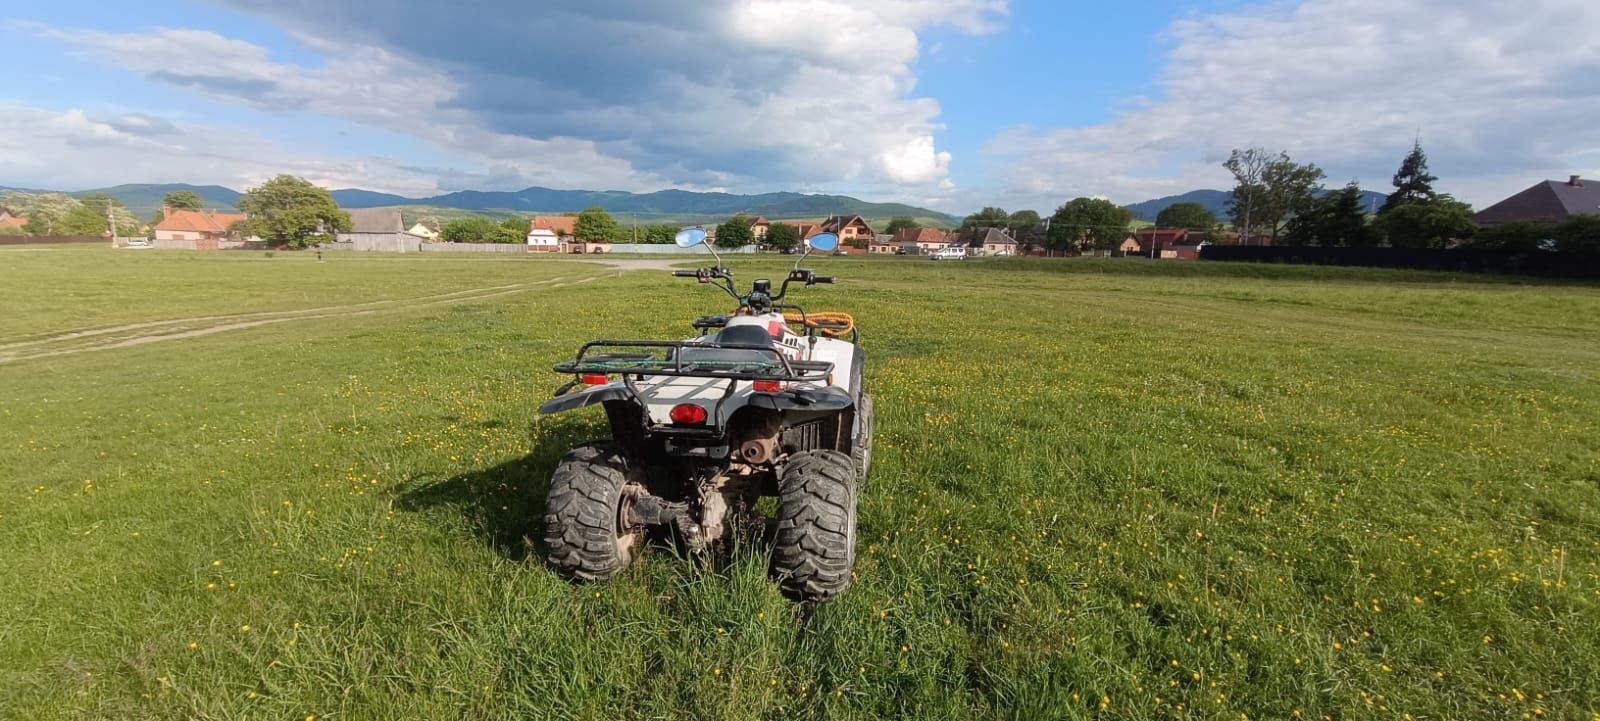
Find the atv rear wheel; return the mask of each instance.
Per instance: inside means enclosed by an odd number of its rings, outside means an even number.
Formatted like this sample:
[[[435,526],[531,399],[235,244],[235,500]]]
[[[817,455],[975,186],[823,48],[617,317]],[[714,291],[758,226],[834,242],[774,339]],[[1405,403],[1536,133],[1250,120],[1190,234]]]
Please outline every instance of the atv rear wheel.
[[[873,403],[870,395],[863,393],[858,403],[856,413],[856,433],[852,443],[851,455],[855,470],[856,486],[861,488],[866,484],[869,474],[872,458],[873,432]]]
[[[793,454],[784,469],[780,481],[777,536],[772,558],[771,569],[785,595],[797,601],[823,601],[849,588],[853,568],[856,516],[854,464],[850,456],[834,451],[822,450]]]
[[[641,535],[640,529],[629,528],[625,521],[632,483],[629,464],[623,452],[613,444],[595,443],[576,447],[564,457],[553,474],[547,498],[545,521],[545,540],[549,550],[547,560],[559,575],[570,580],[603,581],[614,577],[630,564]]]

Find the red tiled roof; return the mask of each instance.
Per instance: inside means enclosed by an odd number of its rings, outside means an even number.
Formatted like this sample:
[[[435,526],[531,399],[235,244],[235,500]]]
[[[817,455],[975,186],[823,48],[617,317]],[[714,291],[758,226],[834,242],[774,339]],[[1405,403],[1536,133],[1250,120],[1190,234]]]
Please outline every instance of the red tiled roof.
[[[156,230],[193,232],[226,233],[232,224],[246,219],[246,215],[242,213],[219,212],[211,210],[179,210],[170,211],[156,226]]]
[[[533,218],[530,225],[530,230],[537,229],[546,229],[554,231],[559,235],[575,235],[576,216],[544,216],[540,215]]]
[[[748,224],[753,227],[759,225],[766,225],[770,226],[770,222],[765,218],[761,216],[756,216],[747,219]]]
[[[941,243],[947,241],[947,235],[945,231],[935,228],[906,228],[896,232],[894,236],[894,242],[933,243]]]
[[[823,232],[837,232],[844,227],[857,224],[870,230],[869,224],[859,215],[853,215],[851,216],[830,216],[822,222],[822,228]]]
[[[802,239],[807,239],[821,232],[821,227],[817,222],[790,220],[783,221],[775,221],[778,223],[792,226],[796,228],[799,234]]]

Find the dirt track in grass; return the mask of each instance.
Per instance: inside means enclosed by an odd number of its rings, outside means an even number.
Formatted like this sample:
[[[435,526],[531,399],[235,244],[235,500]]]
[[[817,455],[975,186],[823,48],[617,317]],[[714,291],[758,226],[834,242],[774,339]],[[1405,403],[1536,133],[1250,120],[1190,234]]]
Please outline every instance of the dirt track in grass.
[[[188,317],[76,330],[44,337],[0,343],[0,364],[132,347],[162,342],[177,341],[289,322],[362,316],[408,309],[424,308],[491,299],[538,289],[551,289],[591,282],[601,276],[590,276],[573,280],[564,276],[536,282],[501,285],[423,296],[302,309]]]

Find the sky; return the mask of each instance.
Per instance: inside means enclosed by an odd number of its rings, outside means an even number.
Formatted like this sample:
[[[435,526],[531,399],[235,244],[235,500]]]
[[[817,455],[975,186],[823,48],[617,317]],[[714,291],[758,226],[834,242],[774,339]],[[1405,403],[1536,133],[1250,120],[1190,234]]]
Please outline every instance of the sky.
[[[0,29],[0,186],[77,190],[124,183],[219,184],[241,189],[280,173],[300,175],[329,188],[356,187],[420,197],[458,190],[515,190],[530,186],[626,191],[825,192],[916,204],[958,214],[989,206],[1048,212],[1072,197],[1091,196],[1127,203],[1231,183],[1222,163],[1234,147],[1279,150],[1326,169],[1329,183],[1386,191],[1402,156],[1420,139],[1442,190],[1481,207],[1540,180],[1600,175],[1600,2],[1589,0],[1176,0],[1116,3],[1063,0],[600,0],[216,0],[7,2]]]

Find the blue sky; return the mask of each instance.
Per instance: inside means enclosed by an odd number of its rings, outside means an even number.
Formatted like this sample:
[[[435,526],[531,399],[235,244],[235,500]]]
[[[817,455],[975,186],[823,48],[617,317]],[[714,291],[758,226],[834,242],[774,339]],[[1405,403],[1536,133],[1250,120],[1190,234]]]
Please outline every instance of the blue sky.
[[[1600,76],[1600,4],[1537,0],[1512,8],[1483,0],[1270,0],[1163,0],[1120,4],[1027,0],[713,0],[687,5],[638,0],[480,0],[446,5],[418,0],[254,0],[114,2],[88,1],[16,7],[0,24],[0,66],[11,68],[0,101],[0,185],[77,189],[129,182],[196,182],[243,187],[282,171],[333,187],[361,187],[418,196],[463,189],[565,188],[839,192],[960,212],[989,204],[1045,210],[1080,194],[1130,202],[1229,182],[1219,162],[1234,147],[1280,148],[1327,169],[1330,185],[1355,180],[1380,191],[1419,130],[1444,188],[1481,205],[1541,178],[1600,173],[1595,77]]]

